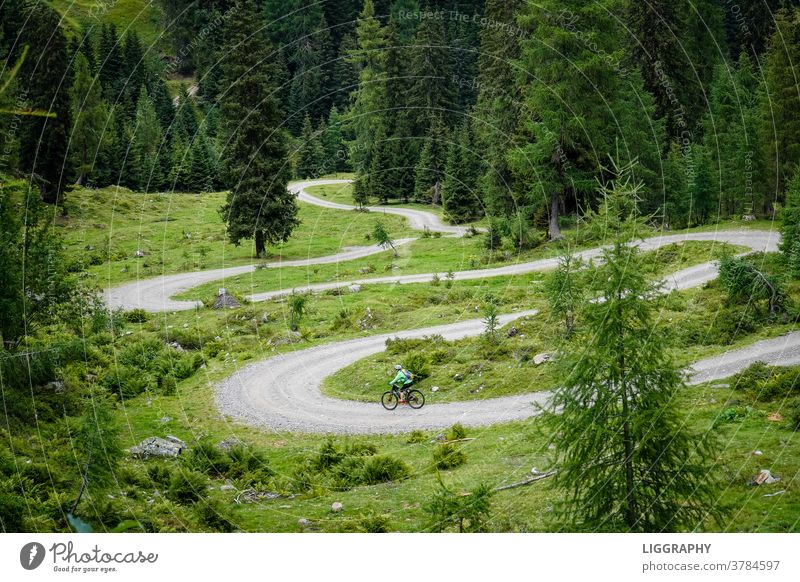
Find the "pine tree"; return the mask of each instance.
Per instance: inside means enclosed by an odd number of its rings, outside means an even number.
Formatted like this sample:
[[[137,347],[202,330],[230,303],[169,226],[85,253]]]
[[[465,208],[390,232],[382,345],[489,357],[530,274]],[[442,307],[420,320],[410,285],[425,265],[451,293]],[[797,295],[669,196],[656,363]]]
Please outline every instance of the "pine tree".
[[[690,173],[688,189],[690,201],[690,208],[689,223],[694,224],[701,224],[718,214],[719,203],[717,195],[718,191],[714,187],[708,151],[702,146],[696,145],[691,148],[691,157],[690,162],[695,170]]]
[[[413,130],[415,135],[423,135],[435,118],[441,118],[448,127],[452,127],[456,99],[450,51],[446,40],[443,20],[435,18],[422,18],[414,39],[408,71],[411,80],[405,103],[414,109],[414,119]]]
[[[315,131],[312,125],[310,117],[306,115],[299,140],[297,171],[297,177],[304,178],[317,177],[324,161],[324,153],[318,132]]]
[[[34,109],[47,112],[49,116],[26,116],[22,122],[23,126],[20,135],[20,157],[23,167],[40,186],[43,201],[53,204],[63,202],[62,195],[72,176],[68,147],[71,122],[69,89],[71,85],[67,55],[67,45],[58,14],[44,3],[31,3],[27,9],[27,22],[20,34],[20,44],[29,46],[30,50],[20,72],[18,82],[20,87],[24,86],[29,104]]]
[[[137,108],[133,128],[133,142],[131,149],[130,164],[128,170],[134,178],[134,188],[149,191],[153,190],[153,183],[160,184],[163,180],[158,174],[160,166],[157,162],[157,158],[162,141],[162,131],[155,108],[144,87],[142,86],[137,100],[139,104]]]
[[[765,57],[768,98],[765,103],[766,109],[762,114],[766,126],[763,132],[766,138],[769,187],[770,198],[782,201],[786,184],[790,181],[800,161],[800,94],[798,90],[795,66],[800,60],[800,10],[778,12],[776,30],[770,39]]]
[[[786,196],[786,204],[781,213],[781,237],[780,250],[785,259],[791,275],[794,279],[800,278],[800,172],[795,172],[794,177],[787,187]]]
[[[287,189],[289,174],[287,137],[282,129],[283,116],[274,94],[277,71],[270,56],[273,51],[260,26],[257,10],[250,3],[239,0],[236,4],[237,11],[228,18],[224,31],[226,56],[223,61],[223,84],[227,89],[220,106],[222,126],[229,144],[223,154],[225,170],[230,191],[221,212],[227,224],[228,236],[232,243],[239,244],[243,239],[254,238],[256,255],[262,256],[267,245],[287,240],[298,223],[297,216],[298,208],[296,199]]]
[[[375,140],[371,166],[368,178],[368,184],[367,188],[368,196],[378,200],[382,203],[387,203],[395,194],[394,186],[391,180],[391,152],[390,145],[386,138],[386,134],[383,127],[379,126],[374,137]]]
[[[78,184],[83,184],[90,179],[108,115],[107,106],[102,98],[102,89],[99,81],[91,75],[88,61],[82,53],[78,53],[74,63],[75,76],[71,92],[72,114],[73,124],[70,146],[73,163],[76,170]]]
[[[665,119],[668,138],[676,141],[686,129],[686,104],[693,106],[697,97],[690,94],[696,87],[689,76],[691,69],[684,53],[685,37],[689,15],[688,3],[684,0],[651,0],[647,2],[628,2],[626,21],[631,30],[629,52],[634,65],[641,73],[645,87],[655,98],[657,116]]]
[[[479,163],[474,151],[473,141],[470,134],[470,125],[466,120],[458,130],[449,148],[442,191],[442,204],[445,214],[450,221],[456,223],[468,222],[476,219],[482,214],[482,202],[479,198],[476,189],[476,181],[479,170]]]
[[[669,335],[660,330],[657,307],[653,301],[658,287],[647,279],[639,250],[627,243],[641,227],[636,217],[636,199],[642,184],[634,184],[623,169],[617,179],[601,192],[604,200],[599,227],[614,234],[614,243],[603,251],[603,263],[592,290],[600,293],[601,301],[585,303],[581,314],[582,328],[559,357],[564,375],[564,387],[556,390],[551,404],[555,412],[546,417],[554,434],[558,434],[556,486],[565,494],[562,516],[570,530],[654,532],[692,530],[710,515],[719,515],[712,465],[714,450],[711,434],[694,434],[676,405],[685,380],[670,351]]]
[[[298,40],[290,46],[292,49],[288,60],[292,77],[289,97],[287,126],[295,134],[299,133],[304,115],[309,115],[313,120],[328,114],[330,106],[329,87],[328,87],[331,51],[329,31],[320,7],[317,5],[300,11],[296,13],[297,25],[294,32]]]
[[[107,25],[103,24],[101,31],[101,37],[99,45],[97,58],[98,66],[98,75],[102,85],[105,99],[110,103],[116,105],[122,78],[123,62],[122,51],[119,38],[114,24]]]
[[[687,162],[678,143],[673,141],[664,164],[664,186],[665,198],[663,204],[663,223],[670,228],[681,228],[693,226],[691,201],[689,187],[688,173],[692,169],[687,167]]]
[[[120,78],[122,85],[122,90],[125,95],[125,99],[131,108],[131,112],[136,111],[139,96],[146,79],[146,70],[143,50],[138,36],[135,30],[129,30],[125,36],[122,51],[122,64],[120,74]]]
[[[330,66],[329,78],[332,106],[344,111],[349,104],[351,94],[356,90],[359,80],[359,68],[349,57],[357,48],[355,37],[352,33],[344,36],[339,43],[335,59]]]
[[[171,128],[175,119],[175,108],[164,79],[159,75],[152,75],[147,84],[147,90],[153,102],[163,131],[168,132]]]
[[[480,188],[483,193],[488,215],[493,216],[509,216],[517,209],[517,186],[507,160],[507,153],[513,146],[513,140],[519,121],[519,100],[516,93],[516,70],[513,63],[520,57],[519,34],[508,34],[516,29],[516,15],[523,4],[522,0],[487,0],[485,10],[486,19],[499,25],[485,27],[481,30],[478,81],[479,89],[475,114],[474,129],[476,141],[486,161],[485,171],[480,178]]]
[[[211,192],[214,188],[214,178],[215,170],[214,155],[208,138],[205,130],[205,126],[202,126],[191,146],[190,159],[189,174],[188,178],[190,190],[194,192]]]
[[[194,103],[188,92],[187,84],[181,84],[178,100],[178,104],[175,116],[175,130],[182,135],[184,139],[189,140],[193,139],[198,130],[198,118]]]
[[[180,132],[172,139],[171,148],[170,176],[169,181],[171,190],[176,191],[183,192],[191,190],[191,177],[190,170],[192,165],[191,148],[188,142]]]
[[[440,204],[442,187],[448,150],[449,133],[440,117],[435,117],[424,142],[415,171],[415,185],[414,196],[417,201],[425,203]]]
[[[348,125],[354,136],[350,146],[350,155],[355,171],[361,175],[371,170],[373,160],[376,129],[384,123],[382,110],[385,106],[384,68],[385,64],[385,38],[383,30],[375,16],[373,0],[366,0],[357,24],[357,48],[350,56],[352,62],[360,68],[358,88],[354,95],[352,106],[348,113]]]
[[[349,168],[347,160],[346,150],[342,128],[342,119],[335,105],[331,109],[322,139],[325,156],[332,170],[339,171],[347,171]]]

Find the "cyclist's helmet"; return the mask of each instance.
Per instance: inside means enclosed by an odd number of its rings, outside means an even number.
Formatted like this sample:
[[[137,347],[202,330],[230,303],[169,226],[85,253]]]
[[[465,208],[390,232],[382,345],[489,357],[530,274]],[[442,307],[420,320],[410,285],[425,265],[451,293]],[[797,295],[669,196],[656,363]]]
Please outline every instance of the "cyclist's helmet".
[[[398,371],[402,370],[402,366],[398,364],[393,368]]]

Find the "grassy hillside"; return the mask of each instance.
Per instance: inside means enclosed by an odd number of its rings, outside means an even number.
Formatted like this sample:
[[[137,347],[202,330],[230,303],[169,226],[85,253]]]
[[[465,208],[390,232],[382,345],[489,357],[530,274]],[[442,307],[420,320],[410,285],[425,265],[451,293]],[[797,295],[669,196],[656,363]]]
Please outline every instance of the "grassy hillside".
[[[246,242],[237,247],[227,241],[224,224],[218,210],[224,202],[226,194],[136,193],[123,188],[111,187],[97,190],[77,189],[67,197],[67,217],[59,221],[68,254],[77,264],[85,267],[101,286],[108,286],[134,279],[201,269],[208,269],[261,262],[253,256],[253,245]],[[366,236],[373,228],[375,220],[371,215],[358,212],[328,210],[301,203],[299,216],[301,223],[287,243],[267,248],[272,255],[264,260],[297,259],[334,254],[344,247],[371,245]],[[387,215],[382,220],[393,236],[400,237],[405,230],[405,219]],[[135,257],[137,250],[146,255],[140,258]]]
[[[154,47],[157,52],[169,52],[169,45],[163,35],[165,24],[163,11],[158,0],[48,0],[48,4],[58,11],[64,21],[71,29],[94,28],[94,32],[98,32],[102,23],[114,23],[120,35],[130,28],[137,31],[145,48]]]

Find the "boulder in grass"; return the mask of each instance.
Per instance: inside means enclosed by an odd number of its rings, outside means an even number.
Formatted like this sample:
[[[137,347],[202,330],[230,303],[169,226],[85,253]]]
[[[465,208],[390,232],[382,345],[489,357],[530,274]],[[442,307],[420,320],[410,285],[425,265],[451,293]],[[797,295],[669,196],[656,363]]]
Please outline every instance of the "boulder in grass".
[[[231,309],[240,307],[241,305],[239,301],[235,297],[225,292],[218,295],[213,305],[213,309],[222,309],[227,308]]]
[[[187,447],[186,443],[175,437],[169,437],[165,438],[157,437],[149,437],[137,445],[131,447],[130,452],[131,456],[141,459],[156,458],[174,458],[181,454]]]
[[[546,353],[542,353],[534,355],[533,361],[535,365],[539,365],[548,362],[552,360],[552,354]]]

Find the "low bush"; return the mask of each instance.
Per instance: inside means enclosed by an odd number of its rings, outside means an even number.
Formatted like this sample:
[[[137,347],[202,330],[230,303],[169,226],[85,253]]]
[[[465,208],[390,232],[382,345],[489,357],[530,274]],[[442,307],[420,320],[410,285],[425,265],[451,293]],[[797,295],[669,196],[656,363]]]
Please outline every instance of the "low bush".
[[[362,484],[368,485],[372,485],[380,483],[398,481],[408,477],[411,473],[409,466],[401,460],[387,455],[377,455],[368,458],[363,466],[362,477]]]
[[[172,473],[168,490],[167,495],[169,499],[177,503],[186,505],[195,503],[202,498],[206,496],[208,480],[206,476],[201,473],[190,470],[180,470]]]
[[[231,513],[227,506],[217,500],[211,499],[204,499],[200,502],[195,504],[193,509],[195,517],[200,524],[212,531],[228,533],[237,530],[236,526],[232,519]]]
[[[423,431],[419,430],[413,430],[410,434],[406,442],[410,444],[416,444],[425,442],[428,440],[428,436]]]
[[[467,434],[466,429],[460,423],[456,423],[446,432],[445,436],[448,441],[453,441],[462,439],[466,438]]]
[[[213,443],[208,440],[201,440],[192,446],[187,454],[181,456],[184,465],[190,469],[213,477],[225,476],[231,468],[231,462],[228,456],[217,448]]]
[[[466,463],[466,454],[456,445],[449,443],[443,443],[436,446],[433,451],[433,461],[434,467],[440,470],[449,470],[460,466]]]

